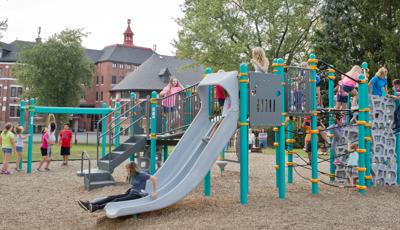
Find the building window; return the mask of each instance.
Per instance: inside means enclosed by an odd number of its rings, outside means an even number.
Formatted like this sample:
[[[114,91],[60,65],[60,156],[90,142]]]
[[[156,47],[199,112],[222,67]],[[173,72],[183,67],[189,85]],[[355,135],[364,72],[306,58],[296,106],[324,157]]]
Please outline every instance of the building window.
[[[18,97],[22,96],[23,91],[22,93],[22,87],[18,87]]]
[[[131,65],[127,64],[126,67],[127,69],[131,69]]]
[[[104,76],[101,76],[101,84],[104,84]]]
[[[117,84],[117,77],[116,76],[112,76],[112,84]]]
[[[103,101],[103,92],[101,92],[100,95],[100,100]]]
[[[0,68],[0,77],[4,76],[3,75],[3,70],[4,69]],[[1,57],[1,56],[0,55],[0,57]]]
[[[117,64],[115,63],[113,63],[112,66],[112,68],[117,68]]]
[[[124,69],[124,65],[123,64],[119,64],[119,68],[122,69]]]
[[[0,85],[0,96],[2,96],[2,89],[3,89],[2,85]]]
[[[99,94],[96,90],[96,101],[99,101]]]
[[[20,116],[20,112],[19,107],[18,105],[10,105],[9,108],[9,113],[10,111],[9,116],[12,117],[18,117]]]
[[[99,76],[96,76],[96,83],[98,86],[99,82]]]
[[[11,87],[11,97],[17,97],[17,88],[15,87]]]

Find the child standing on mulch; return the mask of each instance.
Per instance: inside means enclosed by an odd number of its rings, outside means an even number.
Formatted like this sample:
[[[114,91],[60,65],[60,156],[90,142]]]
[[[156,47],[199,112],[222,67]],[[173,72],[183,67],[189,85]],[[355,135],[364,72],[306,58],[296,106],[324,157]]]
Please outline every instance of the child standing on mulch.
[[[347,161],[347,170],[349,182],[352,187],[355,185],[355,180],[354,175],[357,174],[356,167],[357,169],[358,163],[358,152],[356,152],[356,150],[358,147],[358,145],[356,144],[349,144],[348,151],[350,153],[348,158]]]
[[[20,161],[22,161],[22,156],[24,141],[27,137],[28,136],[23,135],[24,128],[22,126],[18,126],[17,128],[16,126],[16,154],[17,152],[16,166],[15,170],[18,172],[22,171],[19,168]]]
[[[60,130],[59,138],[60,137],[59,143],[61,147],[60,153],[63,158],[63,162],[62,165],[64,166],[68,165],[68,158],[70,154],[70,150],[72,146],[72,133],[70,129],[68,124],[66,124],[65,123],[64,128],[61,132]]]
[[[8,123],[3,131],[0,136],[0,145],[1,145],[4,156],[3,157],[3,166],[1,172],[0,170],[0,174],[3,174],[8,175],[12,173],[8,170],[9,162],[10,158],[13,151],[15,152],[15,139],[14,135],[11,130],[12,130],[12,124]]]

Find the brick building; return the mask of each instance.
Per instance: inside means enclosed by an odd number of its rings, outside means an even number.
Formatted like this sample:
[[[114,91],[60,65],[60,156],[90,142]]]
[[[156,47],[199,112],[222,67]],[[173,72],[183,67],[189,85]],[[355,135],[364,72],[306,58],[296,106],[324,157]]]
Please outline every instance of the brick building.
[[[12,122],[14,123],[19,122],[19,117],[20,113],[19,108],[20,98],[22,94],[23,90],[22,85],[18,84],[15,78],[12,74],[12,68],[15,64],[17,59],[17,55],[20,50],[34,43],[30,42],[17,40],[13,42],[8,44],[0,42],[0,123],[1,127],[7,122]]]
[[[155,52],[150,48],[142,47],[134,45],[133,40],[133,36],[134,34],[130,26],[130,20],[128,20],[128,24],[123,36],[123,44],[118,44],[107,46],[101,50],[97,50],[87,49],[86,52],[88,56],[92,59],[96,66],[95,74],[92,79],[92,87],[85,89],[84,98],[82,98],[80,103],[82,107],[101,107],[104,102],[108,105],[110,105],[112,98],[110,91],[113,87],[123,80],[128,73],[133,72]],[[79,128],[85,130],[92,130],[96,128],[96,123],[99,117],[93,116],[84,116],[79,125]]]
[[[155,52],[150,48],[136,46],[133,42],[133,38],[134,34],[130,25],[132,21],[128,20],[128,24],[123,36],[123,43],[106,46],[102,50],[86,49],[86,53],[91,60],[95,63],[96,68],[92,80],[92,87],[84,89],[84,96],[80,102],[80,107],[101,107],[104,101],[109,106],[112,98],[110,92],[114,85],[118,84],[130,72],[134,71]],[[20,50],[35,43],[17,40],[8,44],[0,42],[0,125],[9,122],[19,122],[19,107],[20,97],[23,91],[22,86],[17,84],[16,80],[11,71],[17,60],[17,55]],[[96,128],[95,125],[98,117],[90,116],[80,117],[78,126],[80,130],[92,130]]]

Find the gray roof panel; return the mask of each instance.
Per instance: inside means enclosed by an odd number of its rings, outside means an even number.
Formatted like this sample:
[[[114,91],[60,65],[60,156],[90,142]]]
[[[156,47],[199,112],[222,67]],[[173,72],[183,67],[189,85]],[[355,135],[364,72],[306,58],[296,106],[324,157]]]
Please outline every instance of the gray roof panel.
[[[161,90],[165,87],[166,83],[159,77],[159,73],[164,69],[168,68],[171,74],[176,77],[183,86],[186,86],[194,84],[200,81],[202,77],[203,71],[202,66],[194,66],[193,61],[187,60],[180,60],[175,57],[171,56],[167,56],[156,54],[154,54],[141,65],[138,69],[133,72],[129,73],[120,83],[113,87],[111,91],[136,90]]]
[[[117,44],[117,45],[110,46],[106,47],[103,49],[103,53],[97,61],[98,62],[110,61],[112,62],[131,63],[140,65],[141,64],[145,61],[153,54],[153,50],[149,49],[150,48],[136,47],[129,47]]]

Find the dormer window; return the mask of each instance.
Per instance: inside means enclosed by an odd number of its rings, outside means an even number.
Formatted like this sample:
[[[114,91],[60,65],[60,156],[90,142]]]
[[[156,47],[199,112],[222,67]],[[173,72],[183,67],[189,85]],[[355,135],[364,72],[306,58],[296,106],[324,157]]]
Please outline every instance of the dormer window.
[[[167,83],[169,82],[171,74],[168,68],[162,68],[159,73],[160,74],[158,74],[160,78],[163,81],[161,82]]]

